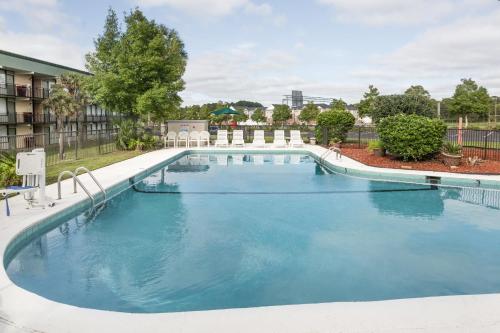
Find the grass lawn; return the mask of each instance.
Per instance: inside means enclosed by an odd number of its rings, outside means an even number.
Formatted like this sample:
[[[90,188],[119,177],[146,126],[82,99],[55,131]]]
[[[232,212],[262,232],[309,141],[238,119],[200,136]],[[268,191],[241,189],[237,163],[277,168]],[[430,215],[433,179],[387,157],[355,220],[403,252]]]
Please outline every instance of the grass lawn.
[[[55,183],[60,172],[67,170],[74,171],[77,167],[82,166],[86,167],[90,170],[94,170],[102,167],[134,157],[142,154],[145,152],[137,151],[116,151],[111,153],[78,159],[79,160],[72,160],[61,162],[55,165],[47,166],[47,176],[46,180],[47,184]]]

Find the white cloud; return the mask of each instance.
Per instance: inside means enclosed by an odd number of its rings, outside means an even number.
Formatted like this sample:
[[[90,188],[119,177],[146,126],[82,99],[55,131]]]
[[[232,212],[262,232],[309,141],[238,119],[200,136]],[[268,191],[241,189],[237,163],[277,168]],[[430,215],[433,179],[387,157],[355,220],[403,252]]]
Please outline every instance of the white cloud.
[[[0,1],[0,12],[5,13],[13,12],[19,14],[27,25],[34,30],[40,31],[52,29],[67,34],[73,33],[73,29],[76,18],[68,17],[60,8],[58,0],[17,0],[15,1],[7,2]]]
[[[0,1],[0,12],[5,15],[0,17],[0,48],[5,50],[43,60],[81,69],[84,69],[84,56],[85,52],[81,46],[72,41],[76,19],[68,16],[61,9],[57,0],[18,0],[11,2]],[[10,30],[6,20],[8,13],[16,13],[23,19],[29,29],[25,31]]]
[[[248,2],[245,6],[245,9],[247,12],[263,16],[270,15],[272,14],[272,8],[269,4],[265,3],[261,4],[256,4],[252,2]]]
[[[270,15],[272,12],[272,6],[266,3],[257,4],[249,0],[137,0],[138,4],[144,6],[148,7],[162,6],[166,5],[183,11],[189,14],[198,15],[223,16],[231,14],[238,9],[242,9],[247,12],[259,15]]]
[[[276,15],[273,20],[273,24],[277,27],[282,27],[286,25],[287,21],[287,17],[284,15]]]
[[[492,93],[500,93],[500,30],[500,9],[487,15],[461,19],[445,25],[429,29],[410,42],[389,54],[372,59],[371,66],[354,73],[357,77],[373,78],[385,81],[392,85],[399,83],[426,83],[431,92],[440,97],[448,96],[461,78],[471,77],[490,89]]]
[[[339,20],[345,22],[359,22],[370,25],[413,25],[438,22],[439,20],[452,14],[462,14],[465,10],[469,13],[486,5],[491,5],[491,1],[485,0],[424,0],[412,1],[390,0],[379,0],[375,1],[371,0],[316,0],[322,4],[329,5],[333,7],[335,17]]]
[[[78,45],[67,41],[50,34],[24,33],[18,33],[10,31],[0,31],[2,37],[0,40],[0,49],[36,58],[79,69],[84,69],[84,50]],[[26,43],[18,41],[30,41]]]
[[[219,52],[207,52],[189,59],[185,76],[186,90],[182,94],[185,105],[196,104],[219,100],[232,101],[243,99],[259,101],[267,105],[281,102],[282,95],[290,93],[292,89],[302,89],[309,94],[329,96],[335,93],[338,97],[348,95],[359,95],[364,86],[342,82],[328,82],[308,80],[294,73],[300,66],[300,60],[293,53],[283,50],[260,50],[256,53],[257,45],[250,43],[242,43],[229,51]]]

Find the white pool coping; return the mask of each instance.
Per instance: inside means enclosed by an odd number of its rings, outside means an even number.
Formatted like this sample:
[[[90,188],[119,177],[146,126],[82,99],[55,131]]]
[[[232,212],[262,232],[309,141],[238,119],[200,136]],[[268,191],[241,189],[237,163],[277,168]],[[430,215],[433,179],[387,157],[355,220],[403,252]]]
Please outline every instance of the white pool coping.
[[[114,312],[81,308],[49,300],[16,286],[8,277],[2,264],[0,270],[0,332],[213,332],[373,332],[500,332],[500,294],[419,298],[370,302],[343,302],[188,312],[148,314]],[[53,208],[26,210],[24,201],[19,195],[9,200],[12,216],[7,218],[4,213],[3,201],[0,209],[0,254],[2,258],[10,241],[27,228],[47,218],[87,199],[83,192],[72,194],[72,180],[65,180],[62,185],[63,197]],[[187,150],[185,147],[150,152],[94,171],[94,175],[108,189]],[[500,182],[500,175],[476,175],[408,170],[382,169],[367,166],[346,157],[337,160],[332,153],[326,160],[333,165],[345,168],[391,174],[418,175],[429,175],[462,179],[476,179]],[[322,155],[325,149],[318,146],[307,145],[303,148],[285,150],[306,150],[318,156]],[[81,181],[95,195],[99,190],[87,175],[81,175]],[[47,194],[53,198],[57,198],[57,188],[54,184],[47,187]],[[230,148],[243,152],[253,148]],[[188,150],[206,151],[207,147]],[[209,147],[210,151],[227,149]],[[273,147],[257,150],[278,150]]]

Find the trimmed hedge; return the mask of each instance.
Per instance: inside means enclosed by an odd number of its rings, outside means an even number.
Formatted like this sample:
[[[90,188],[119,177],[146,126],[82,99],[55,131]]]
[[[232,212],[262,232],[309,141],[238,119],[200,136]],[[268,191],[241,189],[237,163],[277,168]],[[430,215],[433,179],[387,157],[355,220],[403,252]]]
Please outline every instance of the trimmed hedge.
[[[392,154],[403,158],[405,161],[409,159],[418,160],[427,158],[440,151],[446,131],[446,126],[444,122],[438,119],[432,119],[424,116],[399,114],[381,119],[377,126],[377,130],[380,139],[384,147]]]
[[[344,141],[347,135],[348,131],[352,129],[355,123],[355,117],[350,113],[346,111],[342,110],[331,110],[320,113],[317,118],[316,135],[318,142],[322,142],[323,138],[323,131],[325,128],[328,129],[328,140],[335,139],[339,140]]]

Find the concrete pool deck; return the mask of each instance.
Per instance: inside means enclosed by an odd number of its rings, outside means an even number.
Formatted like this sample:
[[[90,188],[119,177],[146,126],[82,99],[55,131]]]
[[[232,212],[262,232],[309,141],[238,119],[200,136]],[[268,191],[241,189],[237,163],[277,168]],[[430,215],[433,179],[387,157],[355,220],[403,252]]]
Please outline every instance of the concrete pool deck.
[[[123,313],[81,308],[52,301],[18,287],[9,279],[2,264],[0,271],[0,332],[293,332],[500,332],[500,294],[435,297],[369,302],[345,302],[206,311],[150,314]],[[55,207],[44,209],[36,208],[26,211],[24,200],[19,196],[9,199],[12,215],[8,219],[4,214],[4,206],[0,212],[0,254],[4,257],[7,246],[15,237],[31,226],[88,199],[82,190],[72,195],[72,181],[68,179],[62,182],[63,199],[57,200]],[[105,188],[110,188],[188,150],[195,151],[227,151],[227,148],[187,148],[166,149],[152,152],[93,171],[96,177]],[[421,175],[500,182],[500,175],[465,175],[452,173],[383,169],[366,166],[347,157],[337,160],[332,153],[325,161],[337,167],[387,174]],[[308,151],[320,157],[326,150],[321,147],[307,145],[299,149],[286,149],[286,151]],[[81,182],[94,194],[100,192],[88,175],[80,175]],[[282,149],[230,148],[230,151],[274,151]],[[47,196],[57,198],[57,186],[53,184],[47,187]]]

